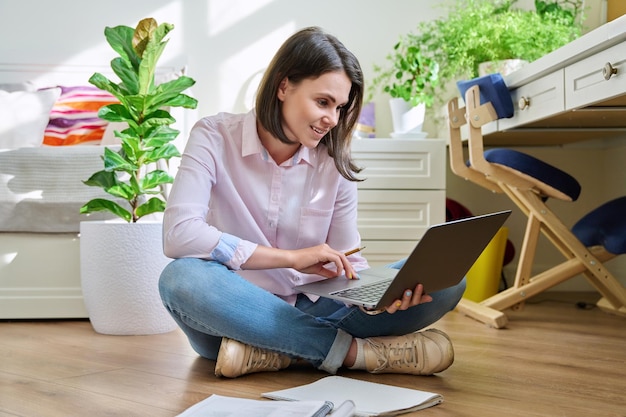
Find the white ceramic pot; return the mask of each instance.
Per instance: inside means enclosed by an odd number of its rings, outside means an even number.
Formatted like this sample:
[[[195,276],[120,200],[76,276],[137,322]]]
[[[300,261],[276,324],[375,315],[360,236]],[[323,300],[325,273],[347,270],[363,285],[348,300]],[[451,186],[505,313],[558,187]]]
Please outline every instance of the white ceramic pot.
[[[505,59],[507,60],[491,61],[480,63],[478,68],[479,76],[483,76],[494,73],[499,73],[503,76],[509,75],[513,72],[518,70],[525,66],[529,62],[524,60],[518,59]]]
[[[162,246],[162,222],[148,222],[128,223],[118,220],[112,221],[83,221],[80,225],[80,266],[82,290],[86,309],[93,327],[97,333],[116,335],[142,335],[164,333],[174,330],[177,326],[163,305],[158,292],[158,281],[162,270],[171,260],[163,255]]]
[[[392,98],[390,101],[390,106],[394,133],[412,133],[421,132],[423,127],[425,116],[425,106],[423,103],[413,107],[403,99],[399,98]]]

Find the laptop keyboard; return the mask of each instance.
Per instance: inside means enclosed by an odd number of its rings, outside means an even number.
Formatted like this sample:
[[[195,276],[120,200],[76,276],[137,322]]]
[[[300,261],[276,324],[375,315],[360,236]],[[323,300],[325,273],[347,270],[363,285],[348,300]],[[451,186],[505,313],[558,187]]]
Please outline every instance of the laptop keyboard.
[[[341,296],[350,299],[366,302],[375,303],[380,299],[391,283],[392,279],[382,281],[369,284],[365,284],[359,287],[342,290],[333,293],[333,295]]]

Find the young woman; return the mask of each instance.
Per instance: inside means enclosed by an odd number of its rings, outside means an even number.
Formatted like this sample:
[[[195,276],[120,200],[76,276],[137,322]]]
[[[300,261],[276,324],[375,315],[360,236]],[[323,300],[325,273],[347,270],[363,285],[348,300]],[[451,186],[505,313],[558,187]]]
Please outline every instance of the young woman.
[[[361,109],[363,94],[363,76],[358,60],[334,37],[317,28],[306,28],[292,35],[279,50],[267,69],[258,91],[255,110],[245,114],[220,114],[202,119],[193,127],[170,195],[164,219],[164,252],[174,260],[163,271],[159,286],[163,302],[200,356],[217,361],[215,371],[217,376],[234,377],[253,372],[280,370],[299,358],[332,374],[342,367],[371,371],[426,375],[442,371],[452,364],[454,355],[451,342],[443,332],[433,329],[422,331],[456,306],[464,291],[465,283],[427,296],[419,284],[378,314],[327,299],[295,292],[296,285],[342,275],[357,279],[358,271],[369,266],[359,252],[347,256],[343,254],[361,244],[357,226],[357,176],[359,171],[350,158],[350,138]],[[389,267],[400,268],[402,261]]]

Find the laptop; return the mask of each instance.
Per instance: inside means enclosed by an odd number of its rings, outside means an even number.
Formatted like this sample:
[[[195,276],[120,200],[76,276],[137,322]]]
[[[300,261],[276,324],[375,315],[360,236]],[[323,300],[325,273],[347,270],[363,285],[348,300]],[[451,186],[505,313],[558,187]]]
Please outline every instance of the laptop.
[[[425,293],[432,293],[455,285],[459,283],[512,212],[508,210],[433,225],[429,227],[400,270],[381,266],[359,271],[360,280],[350,280],[343,276],[319,281],[294,287],[299,292],[317,295],[372,309],[382,309],[397,299],[401,299],[404,291],[408,289],[414,289],[418,283],[423,284]]]

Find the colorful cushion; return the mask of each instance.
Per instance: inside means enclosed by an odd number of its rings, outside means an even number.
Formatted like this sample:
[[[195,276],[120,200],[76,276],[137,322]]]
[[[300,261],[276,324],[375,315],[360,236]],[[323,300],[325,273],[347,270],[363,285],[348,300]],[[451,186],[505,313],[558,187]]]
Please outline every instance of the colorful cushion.
[[[54,105],[50,114],[50,119],[44,135],[43,144],[49,146],[86,145],[99,145],[101,141],[108,122],[97,117],[99,109],[103,106],[119,102],[114,96],[93,86],[61,86],[61,95]]]
[[[12,92],[0,91],[0,149],[14,149],[26,147],[38,147],[42,145],[44,131],[49,120],[50,112],[61,91],[58,87],[37,91],[24,91]]]

